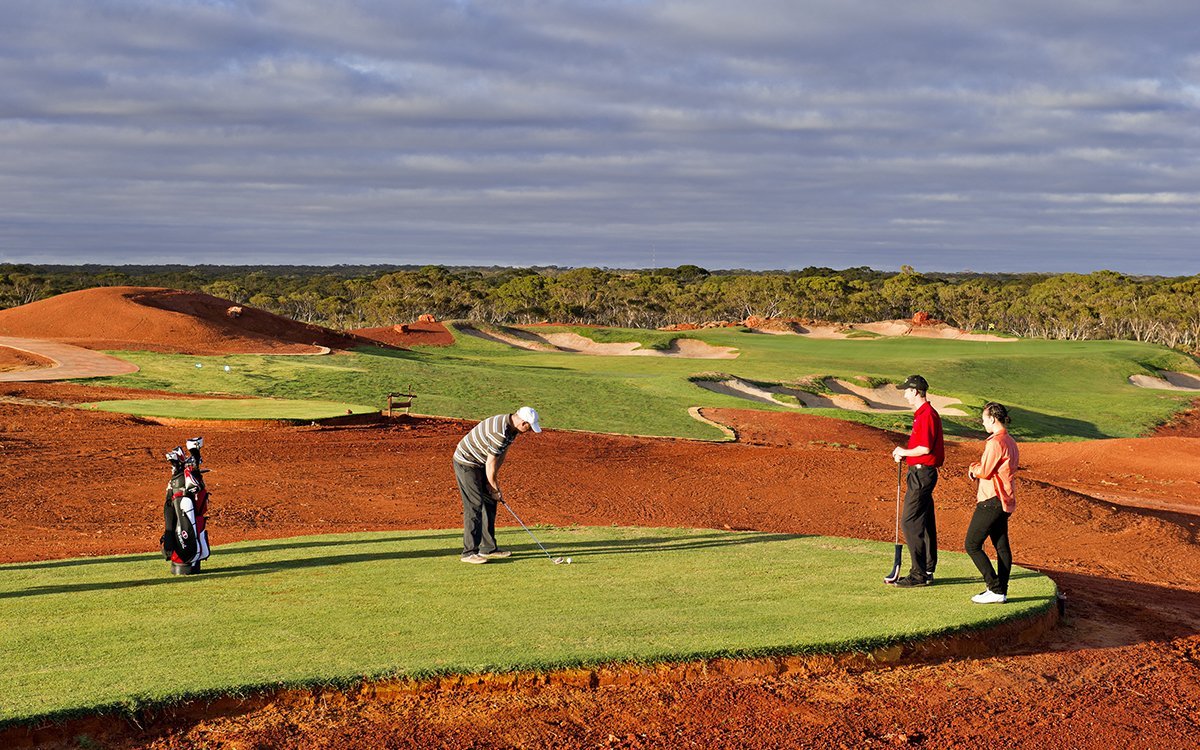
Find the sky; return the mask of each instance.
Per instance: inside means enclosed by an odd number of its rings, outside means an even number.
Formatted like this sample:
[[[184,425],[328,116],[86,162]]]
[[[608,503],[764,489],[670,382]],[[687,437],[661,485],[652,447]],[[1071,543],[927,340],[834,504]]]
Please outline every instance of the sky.
[[[693,264],[712,269],[789,269],[813,266],[992,272],[1113,270],[1131,274],[1200,274],[1200,8],[1194,0],[905,0],[566,0],[246,0],[3,0],[0,9],[0,262],[64,263],[561,265],[630,268]]]

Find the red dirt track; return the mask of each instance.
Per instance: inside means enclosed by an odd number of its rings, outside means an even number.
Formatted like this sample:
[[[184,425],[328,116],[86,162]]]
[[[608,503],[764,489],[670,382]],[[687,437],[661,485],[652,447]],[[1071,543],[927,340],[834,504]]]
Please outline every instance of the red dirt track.
[[[802,676],[704,676],[682,683],[651,682],[591,689],[561,686],[478,691],[445,690],[396,694],[385,699],[285,700],[201,718],[161,716],[110,734],[99,723],[92,739],[111,748],[575,748],[986,747],[1195,748],[1200,731],[1200,494],[1197,490],[1200,437],[1157,437],[1136,440],[1022,446],[1025,469],[1011,530],[1016,561],[1051,575],[1069,598],[1066,622],[1033,647],[1006,646],[997,657],[952,659],[863,671],[844,667]],[[4,384],[0,394],[0,562],[152,551],[160,533],[165,451],[193,433],[205,435],[213,544],[238,540],[375,529],[454,528],[462,521],[449,455],[471,423],[418,418],[357,427],[172,428],[125,416],[38,405],[138,395],[69,384]],[[738,431],[738,444],[719,444],[548,431],[518,439],[503,470],[503,485],[524,519],[541,523],[694,526],[892,539],[896,474],[888,453],[901,437],[859,425],[806,415],[705,409],[705,415]],[[937,491],[940,546],[960,552],[974,497],[964,469],[978,455],[979,443],[952,444]],[[1170,510],[1145,507],[1147,498],[1170,505]],[[73,735],[50,747],[76,747]]]
[[[48,368],[53,366],[53,361],[35,354],[8,347],[0,346],[0,372],[19,371]]]

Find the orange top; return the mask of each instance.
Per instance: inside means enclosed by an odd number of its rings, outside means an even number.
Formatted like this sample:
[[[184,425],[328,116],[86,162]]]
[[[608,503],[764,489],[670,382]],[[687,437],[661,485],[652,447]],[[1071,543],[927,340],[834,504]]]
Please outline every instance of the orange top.
[[[1012,513],[1015,509],[1014,480],[1016,471],[1019,466],[1019,455],[1016,443],[1006,430],[1001,430],[987,439],[981,461],[970,465],[970,471],[978,480],[977,501],[982,501],[996,496],[1000,499],[1005,512]]]

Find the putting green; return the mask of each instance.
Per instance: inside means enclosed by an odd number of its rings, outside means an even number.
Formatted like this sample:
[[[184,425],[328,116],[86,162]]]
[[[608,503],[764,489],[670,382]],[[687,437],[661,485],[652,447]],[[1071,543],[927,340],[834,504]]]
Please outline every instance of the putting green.
[[[499,530],[499,543],[515,552],[512,558],[483,565],[460,564],[461,530],[335,535],[219,545],[199,576],[171,577],[161,556],[144,554],[0,565],[0,686],[0,724],[103,710],[117,710],[270,686],[350,684],[363,677],[411,677],[732,656],[855,651],[989,625],[1042,612],[1054,604],[1055,584],[1040,574],[1016,568],[1007,606],[979,606],[969,599],[983,587],[966,555],[942,552],[937,586],[907,591],[881,584],[893,557],[891,543],[753,532],[617,527],[533,529],[552,554],[573,557],[572,565],[553,565],[519,527]]]

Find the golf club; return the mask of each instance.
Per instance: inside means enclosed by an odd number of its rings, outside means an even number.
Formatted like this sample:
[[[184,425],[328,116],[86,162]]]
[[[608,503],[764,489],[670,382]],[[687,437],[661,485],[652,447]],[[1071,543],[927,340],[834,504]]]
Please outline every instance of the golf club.
[[[901,566],[903,545],[899,543],[899,520],[901,489],[901,481],[903,473],[904,462],[900,460],[897,464],[896,502],[894,564],[891,572],[884,578],[884,582],[888,584],[893,584],[899,579]]]
[[[545,548],[536,537],[511,508],[501,496],[499,500],[514,518],[535,542],[545,555],[555,564],[571,564],[573,560],[569,557],[551,557]]]

